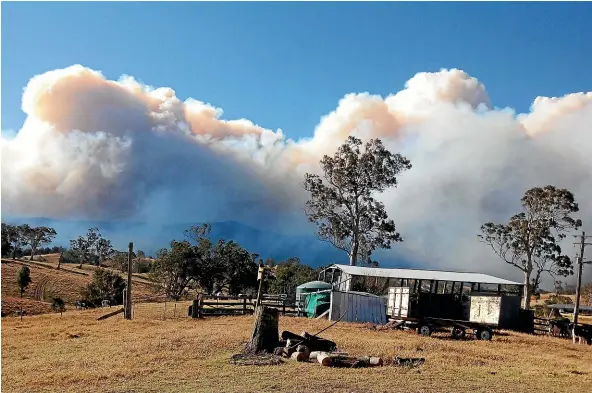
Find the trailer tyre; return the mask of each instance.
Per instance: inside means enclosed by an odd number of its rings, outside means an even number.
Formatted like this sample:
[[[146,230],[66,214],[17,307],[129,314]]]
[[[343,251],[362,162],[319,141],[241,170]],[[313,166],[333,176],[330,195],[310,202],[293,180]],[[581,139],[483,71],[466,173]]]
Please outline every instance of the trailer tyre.
[[[429,336],[431,335],[433,330],[432,329],[428,324],[423,323],[419,325],[418,330],[418,334],[422,335],[423,336]]]
[[[464,328],[458,327],[453,327],[452,332],[452,336],[457,339],[461,339],[465,337],[466,333],[466,331]]]
[[[478,339],[488,341],[492,339],[493,333],[491,330],[487,329],[481,329],[479,330],[478,330],[476,335]]]

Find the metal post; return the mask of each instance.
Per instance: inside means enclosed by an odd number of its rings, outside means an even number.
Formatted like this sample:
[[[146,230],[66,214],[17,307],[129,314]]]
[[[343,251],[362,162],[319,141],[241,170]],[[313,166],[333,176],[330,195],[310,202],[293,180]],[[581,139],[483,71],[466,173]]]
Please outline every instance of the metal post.
[[[128,253],[128,279],[126,291],[125,314],[125,319],[132,320],[132,262],[133,246],[133,242],[130,242],[128,248],[129,246]]]

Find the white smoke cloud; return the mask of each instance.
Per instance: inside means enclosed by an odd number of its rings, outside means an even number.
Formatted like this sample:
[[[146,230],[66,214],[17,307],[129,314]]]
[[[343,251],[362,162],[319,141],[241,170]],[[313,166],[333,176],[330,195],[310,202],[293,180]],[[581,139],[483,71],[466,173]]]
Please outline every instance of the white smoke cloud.
[[[411,160],[414,168],[400,176],[400,186],[380,196],[406,241],[394,246],[409,257],[433,268],[486,271],[520,279],[519,272],[501,263],[475,238],[480,225],[486,221],[504,222],[519,209],[519,199],[529,187],[551,184],[572,189],[581,205],[580,217],[586,222],[592,213],[592,159],[586,154],[592,144],[592,93],[578,93],[559,98],[538,97],[527,114],[516,115],[511,109],[495,109],[482,83],[458,69],[416,74],[402,90],[385,98],[367,93],[345,95],[334,111],[322,117],[312,137],[296,141],[286,138],[281,130],[268,130],[245,119],[222,120],[222,109],[194,99],[180,100],[171,88],[151,88],[126,75],[117,81],[106,80],[101,73],[78,65],[35,76],[24,90],[22,108],[28,118],[15,138],[2,138],[2,210],[3,214],[96,219],[138,218],[158,222],[181,220],[237,220],[264,227],[276,222],[296,226],[303,225],[302,205],[307,198],[301,186],[304,172],[318,171],[318,160],[325,154],[331,154],[350,135],[382,138],[392,150],[401,152]]]

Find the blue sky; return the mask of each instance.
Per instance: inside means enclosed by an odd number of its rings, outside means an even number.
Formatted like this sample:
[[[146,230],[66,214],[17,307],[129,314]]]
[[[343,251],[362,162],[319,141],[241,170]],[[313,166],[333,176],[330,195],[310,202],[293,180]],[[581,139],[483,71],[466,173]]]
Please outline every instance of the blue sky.
[[[226,119],[245,117],[267,128],[281,128],[292,138],[311,135],[321,116],[334,109],[339,98],[349,92],[367,91],[383,95],[400,90],[406,81],[417,72],[456,67],[463,69],[484,82],[495,106],[511,106],[520,112],[527,111],[532,100],[538,95],[557,96],[572,92],[592,90],[592,30],[589,23],[592,18],[592,3],[184,3],[82,3],[2,3],[2,125],[2,129],[18,129],[25,118],[20,109],[22,89],[32,75],[78,63],[102,71],[110,79],[125,73],[153,86],[172,86],[181,98],[193,97],[224,108]]]

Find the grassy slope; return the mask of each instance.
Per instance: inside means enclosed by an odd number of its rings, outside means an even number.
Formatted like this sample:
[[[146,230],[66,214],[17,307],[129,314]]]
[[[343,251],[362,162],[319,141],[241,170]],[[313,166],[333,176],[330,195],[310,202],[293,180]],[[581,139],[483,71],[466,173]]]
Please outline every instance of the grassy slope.
[[[57,296],[62,297],[68,306],[72,307],[79,298],[81,289],[91,281],[93,271],[97,268],[90,266],[84,266],[80,269],[73,265],[63,265],[57,270],[57,261],[46,257],[46,262],[13,261],[9,259],[2,259],[1,275],[3,311],[11,315],[22,307],[28,315],[38,314],[51,311],[50,304],[52,297]],[[150,289],[149,282],[143,278],[133,277],[134,286],[133,291],[135,301],[153,300],[155,298]],[[18,271],[24,264],[30,267],[32,282],[25,292],[22,300],[20,294],[16,279]]]
[[[134,321],[125,321],[119,316],[99,322],[94,319],[106,310],[69,311],[61,318],[56,314],[27,317],[22,322],[17,318],[5,318],[2,324],[2,387],[4,392],[32,392],[51,391],[82,392],[319,392],[381,392],[394,391],[417,392],[572,392],[574,383],[581,387],[592,385],[592,351],[590,347],[573,345],[569,340],[511,333],[494,337],[492,342],[451,340],[445,335],[428,338],[409,332],[394,331],[382,332],[370,331],[360,325],[340,323],[322,335],[336,341],[341,349],[357,355],[402,356],[420,356],[426,358],[426,363],[419,370],[389,367],[370,369],[332,369],[313,364],[290,363],[270,367],[234,366],[228,363],[229,356],[239,351],[249,337],[253,317],[230,317],[193,320],[183,317],[158,321],[163,305],[144,305],[136,312]],[[284,317],[280,321],[280,329],[315,332],[328,325],[326,321]]]

